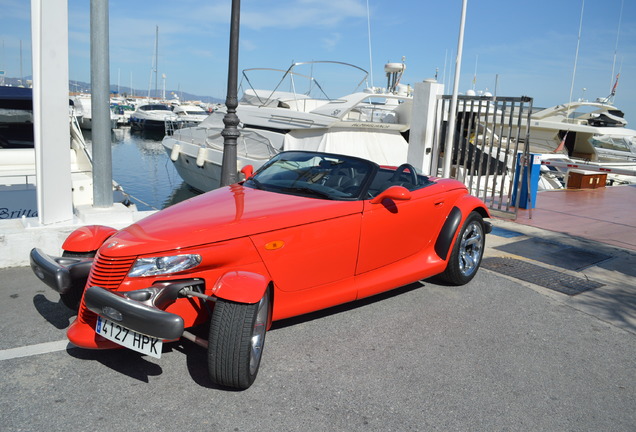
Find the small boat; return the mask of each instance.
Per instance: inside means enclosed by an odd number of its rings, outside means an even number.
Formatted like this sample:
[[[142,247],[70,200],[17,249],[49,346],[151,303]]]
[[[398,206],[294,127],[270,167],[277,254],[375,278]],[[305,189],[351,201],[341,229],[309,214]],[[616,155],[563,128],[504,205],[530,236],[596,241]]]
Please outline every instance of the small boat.
[[[292,64],[287,70],[260,68],[243,70],[243,94],[237,109],[240,134],[237,147],[238,169],[248,165],[258,168],[273,156],[284,150],[305,150],[337,153],[365,158],[382,165],[398,166],[407,159],[407,137],[410,128],[412,97],[409,87],[399,82],[406,65],[402,63],[390,63],[385,66],[388,81],[387,88],[362,87],[366,82],[367,72],[362,68],[342,62],[305,62]],[[189,186],[200,191],[208,191],[219,187],[224,145],[223,132],[225,111],[221,109],[210,114],[198,125],[175,130],[164,137],[162,143],[180,175]],[[274,90],[262,90],[266,86],[254,87],[258,80]],[[354,91],[338,97],[347,86]],[[321,72],[332,79],[317,79]]]
[[[92,99],[90,94],[79,94],[71,97],[71,101],[74,107],[75,112],[80,128],[86,130],[92,130]],[[110,116],[110,125],[111,129],[115,129],[118,125],[118,116],[111,111]]]
[[[117,118],[117,126],[126,126],[130,125],[130,118],[135,109],[133,106],[128,104],[124,102],[118,103],[111,103],[111,110]]]

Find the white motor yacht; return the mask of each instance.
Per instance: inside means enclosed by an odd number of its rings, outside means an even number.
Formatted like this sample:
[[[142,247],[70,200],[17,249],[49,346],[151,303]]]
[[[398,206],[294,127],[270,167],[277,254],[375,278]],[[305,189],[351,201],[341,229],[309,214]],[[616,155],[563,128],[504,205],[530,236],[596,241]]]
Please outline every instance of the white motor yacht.
[[[622,111],[605,100],[592,101],[577,101],[543,109],[534,109],[530,116],[530,152],[535,153],[560,153],[565,154],[572,158],[594,162],[636,162],[636,130],[627,128],[627,122]],[[526,121],[524,116],[520,127],[525,128]]]
[[[179,128],[195,126],[201,123],[210,113],[197,105],[189,104],[182,104],[174,106],[173,111],[177,116],[178,129]]]
[[[160,103],[150,103],[138,106],[136,110],[130,115],[130,122],[131,126],[134,130],[149,131],[164,131],[166,127],[166,122],[172,122],[177,121],[177,117],[168,106]]]
[[[330,152],[363,157],[384,165],[399,165],[407,159],[407,135],[410,128],[412,100],[409,87],[399,83],[405,68],[404,63],[388,63],[385,68],[388,84],[386,89],[362,87],[366,83],[367,71],[351,64],[337,62],[293,63],[287,70],[269,69],[248,69],[243,72],[242,86],[243,94],[237,109],[240,134],[237,147],[238,169],[250,164],[256,169],[282,150],[309,150]],[[198,125],[175,130],[173,134],[164,136],[163,145],[183,180],[196,190],[207,191],[219,187],[224,146],[223,132],[225,111],[219,110],[212,113]],[[269,87],[256,87],[254,75],[269,76]],[[318,79],[322,71],[328,80]],[[347,84],[353,92],[344,93]],[[353,77],[348,83],[346,77]]]

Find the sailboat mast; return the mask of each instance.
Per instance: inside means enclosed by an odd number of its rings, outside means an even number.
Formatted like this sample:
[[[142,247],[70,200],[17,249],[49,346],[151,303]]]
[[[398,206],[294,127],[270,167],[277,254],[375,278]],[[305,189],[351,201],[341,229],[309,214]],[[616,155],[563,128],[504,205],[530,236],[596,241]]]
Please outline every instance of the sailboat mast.
[[[578,60],[578,56],[579,52],[580,44],[582,29],[583,16],[584,10],[584,5],[585,1],[582,0],[582,4],[581,11],[579,28],[575,58],[572,78],[569,99],[569,103],[571,106],[575,79]],[[568,118],[570,113],[570,106],[567,112]]]
[[[370,75],[370,79],[371,83],[370,87],[372,88],[374,87],[373,64],[372,56],[371,35],[370,12],[369,5],[369,1],[367,0],[366,4],[367,8],[367,16],[368,38],[369,59]]]
[[[615,76],[615,71],[617,52],[619,42],[620,30],[622,19],[624,0],[621,0],[621,7],[619,15],[619,19],[617,33],[615,48],[613,58],[612,68],[612,72],[610,78],[610,89],[614,90],[613,89],[614,82]]]
[[[156,27],[155,49],[155,70],[154,68],[155,76],[155,94],[156,98],[158,95],[158,24]]]

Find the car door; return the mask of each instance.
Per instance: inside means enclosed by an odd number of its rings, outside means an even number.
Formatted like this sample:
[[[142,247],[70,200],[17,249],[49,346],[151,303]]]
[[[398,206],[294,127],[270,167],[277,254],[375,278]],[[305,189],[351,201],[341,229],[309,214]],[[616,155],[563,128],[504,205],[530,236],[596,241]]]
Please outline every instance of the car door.
[[[350,214],[252,236],[252,239],[276,285],[280,290],[288,292],[300,291],[335,283],[353,277],[355,272],[359,240],[361,211]],[[362,202],[352,203],[362,209]],[[351,292],[356,291],[351,286]]]
[[[370,199],[364,202],[364,208],[361,222],[360,245],[356,274],[361,274],[381,268],[417,253],[427,247],[435,238],[443,223],[445,214],[450,210],[444,195],[434,184],[411,192],[411,198],[407,200],[385,199],[381,203],[372,204]]]

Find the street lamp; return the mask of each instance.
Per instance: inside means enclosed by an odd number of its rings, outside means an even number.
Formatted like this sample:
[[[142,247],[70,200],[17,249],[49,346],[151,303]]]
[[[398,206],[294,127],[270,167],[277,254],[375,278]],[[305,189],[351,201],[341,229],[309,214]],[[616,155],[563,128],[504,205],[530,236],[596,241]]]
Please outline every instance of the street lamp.
[[[237,182],[237,141],[240,134],[238,127],[240,121],[236,113],[236,109],[238,105],[237,95],[238,75],[238,62],[239,38],[240,16],[240,0],[232,0],[229,55],[228,76],[227,94],[225,104],[227,108],[227,112],[223,119],[225,127],[221,133],[224,139],[224,148],[221,172],[221,186],[226,186]]]

